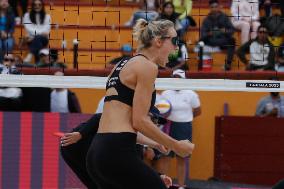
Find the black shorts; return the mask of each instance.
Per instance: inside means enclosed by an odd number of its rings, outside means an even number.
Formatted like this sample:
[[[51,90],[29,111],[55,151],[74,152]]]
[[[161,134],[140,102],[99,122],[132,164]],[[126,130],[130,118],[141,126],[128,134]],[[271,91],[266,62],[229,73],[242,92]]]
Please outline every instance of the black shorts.
[[[98,185],[99,189],[150,189],[167,189],[165,185],[158,174],[151,168],[146,165],[139,157],[137,153],[136,146],[136,142],[137,134],[128,132],[124,132],[122,133],[99,133],[95,136],[90,149],[87,156],[87,169],[92,178]]]

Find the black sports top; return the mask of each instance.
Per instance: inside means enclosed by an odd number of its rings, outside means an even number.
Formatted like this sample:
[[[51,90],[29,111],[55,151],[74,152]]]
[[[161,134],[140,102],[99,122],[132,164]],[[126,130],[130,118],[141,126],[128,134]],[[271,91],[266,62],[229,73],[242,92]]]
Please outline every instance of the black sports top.
[[[119,74],[120,74],[120,72],[126,64],[131,58],[127,58],[129,59],[124,59],[120,61],[113,72],[108,79],[106,85],[106,91],[107,89],[114,87],[118,94],[116,95],[106,96],[104,100],[104,102],[115,100],[119,101],[132,107],[133,103],[134,94],[134,90],[128,87],[121,82]],[[152,94],[151,107],[154,106],[156,98],[156,92],[154,89],[154,92]],[[145,55],[139,54],[138,54],[134,56],[142,56],[148,59]]]

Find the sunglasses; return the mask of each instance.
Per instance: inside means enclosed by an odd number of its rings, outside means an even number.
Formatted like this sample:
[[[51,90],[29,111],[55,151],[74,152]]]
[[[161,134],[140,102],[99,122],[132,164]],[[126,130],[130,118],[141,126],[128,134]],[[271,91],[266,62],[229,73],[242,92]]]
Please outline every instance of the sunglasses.
[[[34,6],[37,7],[41,7],[43,5],[40,3],[34,3]]]
[[[258,31],[258,33],[268,34],[267,33],[269,32],[267,31]]]
[[[16,61],[14,59],[10,58],[4,58],[4,61],[8,61],[7,62],[9,61],[12,62]]]
[[[171,41],[174,46],[178,46],[180,43],[180,41],[178,37],[176,36],[177,37],[164,36],[160,38],[163,39],[171,39]]]

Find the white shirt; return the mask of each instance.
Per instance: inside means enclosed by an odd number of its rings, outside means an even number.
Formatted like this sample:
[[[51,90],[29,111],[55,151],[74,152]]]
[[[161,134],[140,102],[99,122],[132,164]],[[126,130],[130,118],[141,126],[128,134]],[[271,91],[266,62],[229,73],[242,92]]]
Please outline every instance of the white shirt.
[[[194,91],[190,90],[182,90],[178,91],[174,90],[165,90],[167,91],[162,92],[162,96],[168,100],[170,101],[172,109],[170,114],[168,118],[169,120],[177,122],[191,122],[193,119],[193,109],[200,107],[200,101],[198,95]]]
[[[103,112],[104,102],[105,97],[103,97],[99,102],[97,109],[95,113],[102,113]]]
[[[233,18],[233,20],[252,20],[254,21],[259,19],[259,1],[257,0],[233,0],[232,3],[231,9],[231,13]]]
[[[0,74],[9,74],[9,68],[8,68],[2,64],[0,64],[0,70],[1,70]]]
[[[66,89],[62,91],[58,91],[54,90],[51,92],[51,112],[52,112],[69,113],[68,102],[68,90]]]
[[[259,66],[267,65],[268,63],[268,58],[270,50],[269,45],[270,44],[261,44],[256,41],[254,41],[250,46],[250,64],[256,65]]]
[[[146,0],[147,8],[147,9],[151,10],[155,10],[156,9],[155,4],[155,0]]]
[[[180,61],[187,61],[189,57],[188,55],[188,51],[185,45],[183,45],[179,48],[182,48],[180,49],[181,53],[181,56],[179,60]]]
[[[0,97],[15,99],[19,98],[23,95],[22,90],[23,89],[18,88],[10,87],[8,88],[0,88]]]
[[[36,20],[37,24],[32,23],[30,19],[30,14],[28,13],[27,12],[24,16],[23,21],[25,29],[29,36],[41,35],[43,33],[49,33],[51,28],[51,18],[49,14],[46,14],[45,17],[43,24],[40,23],[39,15],[36,15]]]

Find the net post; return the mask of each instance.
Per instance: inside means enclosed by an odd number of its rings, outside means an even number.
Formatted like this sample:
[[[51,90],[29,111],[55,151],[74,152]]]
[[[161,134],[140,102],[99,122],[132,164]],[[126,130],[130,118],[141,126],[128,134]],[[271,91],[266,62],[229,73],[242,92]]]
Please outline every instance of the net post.
[[[201,40],[198,44],[199,49],[198,54],[199,58],[198,67],[198,71],[201,71],[203,66],[203,52],[204,48],[203,50],[204,46],[204,42],[202,41]]]
[[[79,43],[77,39],[74,39],[73,42],[73,68],[78,70],[78,43]]]

